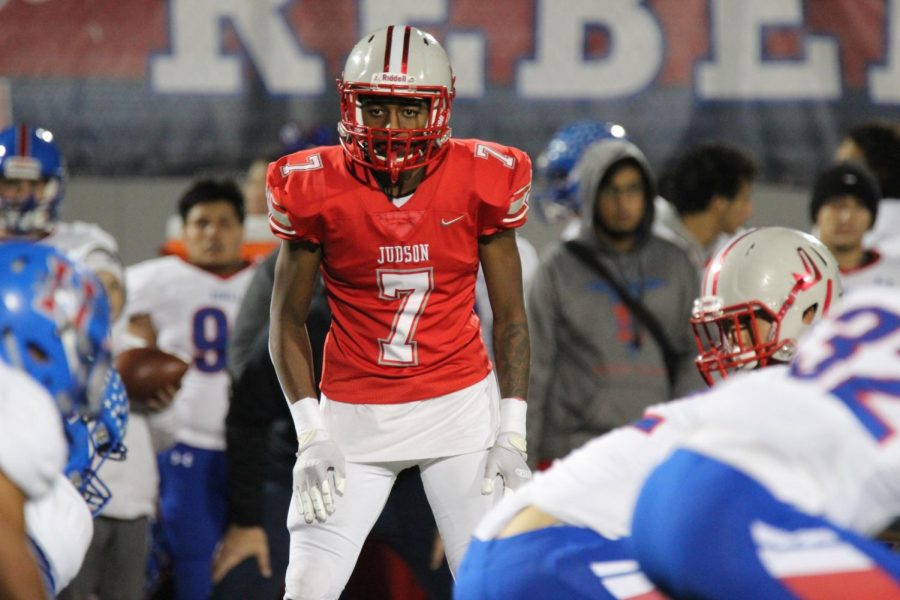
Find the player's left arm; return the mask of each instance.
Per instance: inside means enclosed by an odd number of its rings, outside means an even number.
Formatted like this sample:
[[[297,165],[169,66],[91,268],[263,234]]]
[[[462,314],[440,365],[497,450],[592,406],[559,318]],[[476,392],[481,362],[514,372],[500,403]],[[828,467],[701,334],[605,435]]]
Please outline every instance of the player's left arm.
[[[493,317],[493,340],[500,390],[503,398],[526,398],[528,385],[530,350],[522,280],[521,265],[514,228],[480,239],[479,251]]]
[[[508,229],[480,239],[479,253],[494,319],[493,328],[493,339],[496,367],[501,395],[499,435],[488,456],[482,493],[492,494],[495,476],[501,476],[505,488],[515,489],[529,480],[531,475],[526,463],[525,420],[530,358],[530,346],[523,294],[521,266],[514,229]]]
[[[25,496],[21,489],[10,480],[4,473],[0,471],[0,597],[11,600],[22,599],[35,599],[48,597],[37,565],[32,555],[26,533],[24,512]]]

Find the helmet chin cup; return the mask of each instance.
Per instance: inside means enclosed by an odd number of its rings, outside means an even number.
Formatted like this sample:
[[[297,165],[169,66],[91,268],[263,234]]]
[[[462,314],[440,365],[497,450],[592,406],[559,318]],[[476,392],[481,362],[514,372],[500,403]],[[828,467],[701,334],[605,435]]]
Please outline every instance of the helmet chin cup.
[[[797,340],[793,339],[789,339],[785,341],[773,355],[773,359],[777,361],[786,363],[791,361],[795,355],[797,350]]]

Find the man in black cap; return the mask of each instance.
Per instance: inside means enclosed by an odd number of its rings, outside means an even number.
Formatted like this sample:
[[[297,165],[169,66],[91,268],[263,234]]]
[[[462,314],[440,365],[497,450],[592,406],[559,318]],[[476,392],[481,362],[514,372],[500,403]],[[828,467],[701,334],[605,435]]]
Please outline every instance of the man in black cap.
[[[867,234],[864,241],[867,247],[878,249],[883,255],[900,256],[900,237],[897,233],[900,222],[900,123],[891,120],[873,119],[856,124],[848,130],[835,155],[836,161],[857,161],[863,163],[873,174],[878,182],[881,194],[879,217]]]
[[[861,163],[842,162],[834,165],[820,174],[815,183],[810,205],[810,215],[818,231],[818,236],[838,260],[845,292],[861,285],[873,284],[897,287],[900,283],[900,259],[882,256],[877,249],[863,247],[863,236],[872,226],[877,216],[880,192],[876,179]]]

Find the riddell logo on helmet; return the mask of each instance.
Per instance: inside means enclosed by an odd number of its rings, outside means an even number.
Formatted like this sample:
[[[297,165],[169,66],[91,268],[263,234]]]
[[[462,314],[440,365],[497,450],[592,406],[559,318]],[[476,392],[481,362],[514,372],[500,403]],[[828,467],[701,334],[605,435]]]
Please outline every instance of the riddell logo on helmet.
[[[405,74],[387,73],[382,73],[373,75],[373,83],[414,83],[415,78]]]

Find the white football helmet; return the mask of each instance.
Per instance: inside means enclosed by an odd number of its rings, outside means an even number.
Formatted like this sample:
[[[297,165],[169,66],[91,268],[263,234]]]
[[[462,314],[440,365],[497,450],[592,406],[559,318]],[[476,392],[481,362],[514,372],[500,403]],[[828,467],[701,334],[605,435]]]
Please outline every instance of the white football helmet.
[[[821,242],[809,234],[783,227],[767,227],[752,230],[737,237],[719,251],[706,268],[702,283],[702,295],[695,302],[691,321],[700,354],[696,360],[697,367],[708,384],[736,369],[753,369],[773,363],[790,361],[796,350],[796,340],[808,326],[829,313],[843,294],[837,261]]]
[[[351,159],[366,167],[389,173],[394,183],[402,171],[419,168],[431,163],[440,157],[451,134],[449,123],[452,100],[455,94],[454,77],[447,54],[433,36],[412,26],[390,26],[363,37],[351,51],[338,84],[341,101],[341,118],[338,128],[341,144]],[[429,120],[423,129],[395,129],[368,127],[363,124],[361,98],[372,96],[426,100],[430,108]]]

